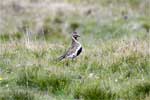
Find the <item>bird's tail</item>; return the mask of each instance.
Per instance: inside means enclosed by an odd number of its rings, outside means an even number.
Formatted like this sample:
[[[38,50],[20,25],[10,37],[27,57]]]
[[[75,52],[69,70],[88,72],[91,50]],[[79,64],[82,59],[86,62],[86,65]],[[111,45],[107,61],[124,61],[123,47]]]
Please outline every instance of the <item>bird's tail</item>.
[[[60,56],[57,60],[60,61],[64,59],[65,57],[65,55]]]

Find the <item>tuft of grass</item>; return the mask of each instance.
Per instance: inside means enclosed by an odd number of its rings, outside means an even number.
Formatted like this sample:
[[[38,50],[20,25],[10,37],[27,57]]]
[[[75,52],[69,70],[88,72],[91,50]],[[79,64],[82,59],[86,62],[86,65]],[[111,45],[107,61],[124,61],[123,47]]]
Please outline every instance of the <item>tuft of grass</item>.
[[[111,100],[109,99],[113,100],[116,96],[115,94],[108,90],[106,90],[102,88],[101,89],[101,85],[99,81],[95,80],[94,81],[90,80],[91,81],[87,80],[85,81],[82,82],[84,83],[80,83],[76,85],[74,92],[74,98],[77,99],[93,100]]]
[[[11,38],[9,38],[9,34],[1,34],[0,36],[0,40],[3,41],[7,41]]]
[[[14,41],[15,40],[20,40],[21,39],[23,34],[19,32],[15,32],[17,33],[10,34],[6,33],[2,34],[0,34],[0,41],[4,42],[12,40]]]
[[[149,67],[148,64],[149,66],[149,61],[147,60],[149,57],[150,56],[143,57],[143,55],[136,53],[134,53],[130,55],[129,56],[120,58],[117,62],[113,63],[110,68],[112,69],[112,72],[116,72],[120,70],[120,68],[125,68],[125,67],[130,70],[134,69],[134,73],[136,69],[137,72],[139,69],[144,71],[145,72],[146,72],[148,67]]]
[[[139,22],[141,23],[143,29],[144,28],[146,31],[147,32],[149,33],[150,31],[150,18],[147,16],[143,16],[139,18]]]
[[[130,34],[130,33],[129,29],[127,29],[123,26],[127,24],[123,19],[119,19],[114,21],[113,21],[108,25],[109,24],[105,25],[107,24],[101,25],[101,29],[97,32],[97,36],[98,34],[101,38],[102,37],[107,40],[108,39],[117,38]]]
[[[0,97],[0,100],[35,100],[35,96],[33,95],[34,94],[28,91],[22,90],[11,90],[7,91],[2,91],[4,92],[1,91],[0,95],[1,93]]]
[[[78,27],[79,29],[80,23],[78,22],[70,22],[70,25],[71,31],[75,31]]]
[[[41,90],[46,90],[50,92],[55,93],[58,91],[65,89],[69,84],[71,80],[69,76],[68,76],[64,73],[58,73],[60,72],[56,73],[47,71],[42,68],[38,67],[29,67],[31,68],[27,67],[27,68],[25,67],[23,68],[19,71],[18,76],[16,79],[16,83],[21,86],[37,88]]]
[[[135,98],[138,98],[136,99],[140,98],[144,99],[148,94],[149,96],[150,90],[150,83],[149,82],[146,82],[138,84],[133,87],[133,92],[135,96]]]
[[[144,22],[143,21],[142,26],[146,31],[148,34],[150,31],[150,23],[148,22]]]

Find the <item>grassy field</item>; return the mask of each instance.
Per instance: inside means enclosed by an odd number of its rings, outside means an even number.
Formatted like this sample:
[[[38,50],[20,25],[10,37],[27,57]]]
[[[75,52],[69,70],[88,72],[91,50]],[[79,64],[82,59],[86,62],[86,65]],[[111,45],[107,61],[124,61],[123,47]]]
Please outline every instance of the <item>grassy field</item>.
[[[3,0],[0,4],[0,100],[79,100],[150,100],[150,25],[150,0],[95,0]],[[67,59],[60,62],[56,61],[57,58],[66,51],[70,44],[71,40],[71,32],[75,30],[81,35],[79,40],[83,46],[83,51],[81,55],[73,61]]]

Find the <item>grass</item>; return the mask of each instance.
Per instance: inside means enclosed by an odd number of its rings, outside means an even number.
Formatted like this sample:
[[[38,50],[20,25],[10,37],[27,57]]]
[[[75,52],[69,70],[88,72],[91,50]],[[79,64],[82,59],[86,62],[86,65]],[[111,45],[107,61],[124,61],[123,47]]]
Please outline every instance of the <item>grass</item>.
[[[33,94],[33,93],[28,92],[30,91],[20,90],[15,91],[17,90],[11,90],[9,91],[5,91],[2,93],[1,91],[1,94],[0,99],[3,100],[34,100],[35,98]]]
[[[64,89],[66,85],[68,85],[70,82],[70,78],[69,76],[58,73],[54,73],[50,71],[45,70],[45,71],[38,67],[33,67],[33,69],[30,65],[30,68],[24,68],[20,70],[18,75],[20,75],[16,78],[16,82],[19,86],[20,85],[27,87],[35,87],[40,89],[41,90],[46,90],[50,92],[54,93],[56,92]],[[65,72],[64,74],[66,74]]]
[[[4,19],[7,25],[1,24],[0,29],[0,52],[0,100],[73,100],[77,99],[82,100],[149,100],[150,96],[150,82],[149,78],[150,74],[150,50],[149,17],[144,13],[141,14],[138,7],[142,7],[141,5],[146,3],[144,1],[134,0],[128,0],[125,2],[121,0],[108,1],[110,0],[94,1],[88,0],[84,1],[78,0],[77,1],[71,0],[65,0],[61,3],[59,2],[47,1],[41,2],[40,0],[37,2],[28,0],[25,5],[21,5],[20,2],[15,2],[15,6],[20,5],[24,13],[15,17],[16,11],[12,9],[11,13],[6,13],[5,11],[9,10],[6,5],[12,2],[7,2],[5,6],[0,9],[4,11],[3,17],[0,17],[0,19]],[[70,44],[70,32],[75,30],[79,31],[81,37],[79,40],[83,47],[83,52],[78,58],[73,61],[69,60],[58,62],[56,60],[62,53],[66,51]],[[124,8],[119,6],[124,2],[129,9],[125,9],[125,13],[128,17],[126,20],[121,13]],[[32,7],[27,8],[27,5],[32,5]],[[44,4],[44,7],[40,6]],[[142,10],[147,8],[141,8]],[[114,6],[109,5],[114,4]],[[52,6],[53,12],[51,9]],[[53,3],[53,5],[49,4]],[[112,7],[112,9],[108,8]]]
[[[105,90],[101,88],[101,85],[99,81],[95,80],[94,82],[89,82],[93,80],[84,80],[84,81],[77,85],[74,92],[74,97],[77,99],[82,99],[82,98],[87,100],[91,100],[92,99],[96,100],[101,99],[99,100],[103,99],[104,100],[113,99],[115,98],[115,94],[108,90]]]

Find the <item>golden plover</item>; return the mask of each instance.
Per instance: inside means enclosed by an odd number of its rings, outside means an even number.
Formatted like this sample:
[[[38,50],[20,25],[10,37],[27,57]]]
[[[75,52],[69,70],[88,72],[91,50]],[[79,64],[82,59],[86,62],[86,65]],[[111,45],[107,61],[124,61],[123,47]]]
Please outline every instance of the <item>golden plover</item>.
[[[78,36],[79,38],[80,36],[77,32],[73,32],[72,35],[72,42],[71,47],[66,51],[68,52],[65,52],[62,56],[57,59],[59,60],[63,60],[61,59],[69,58],[73,59],[77,57],[82,51],[82,47],[78,40]]]

